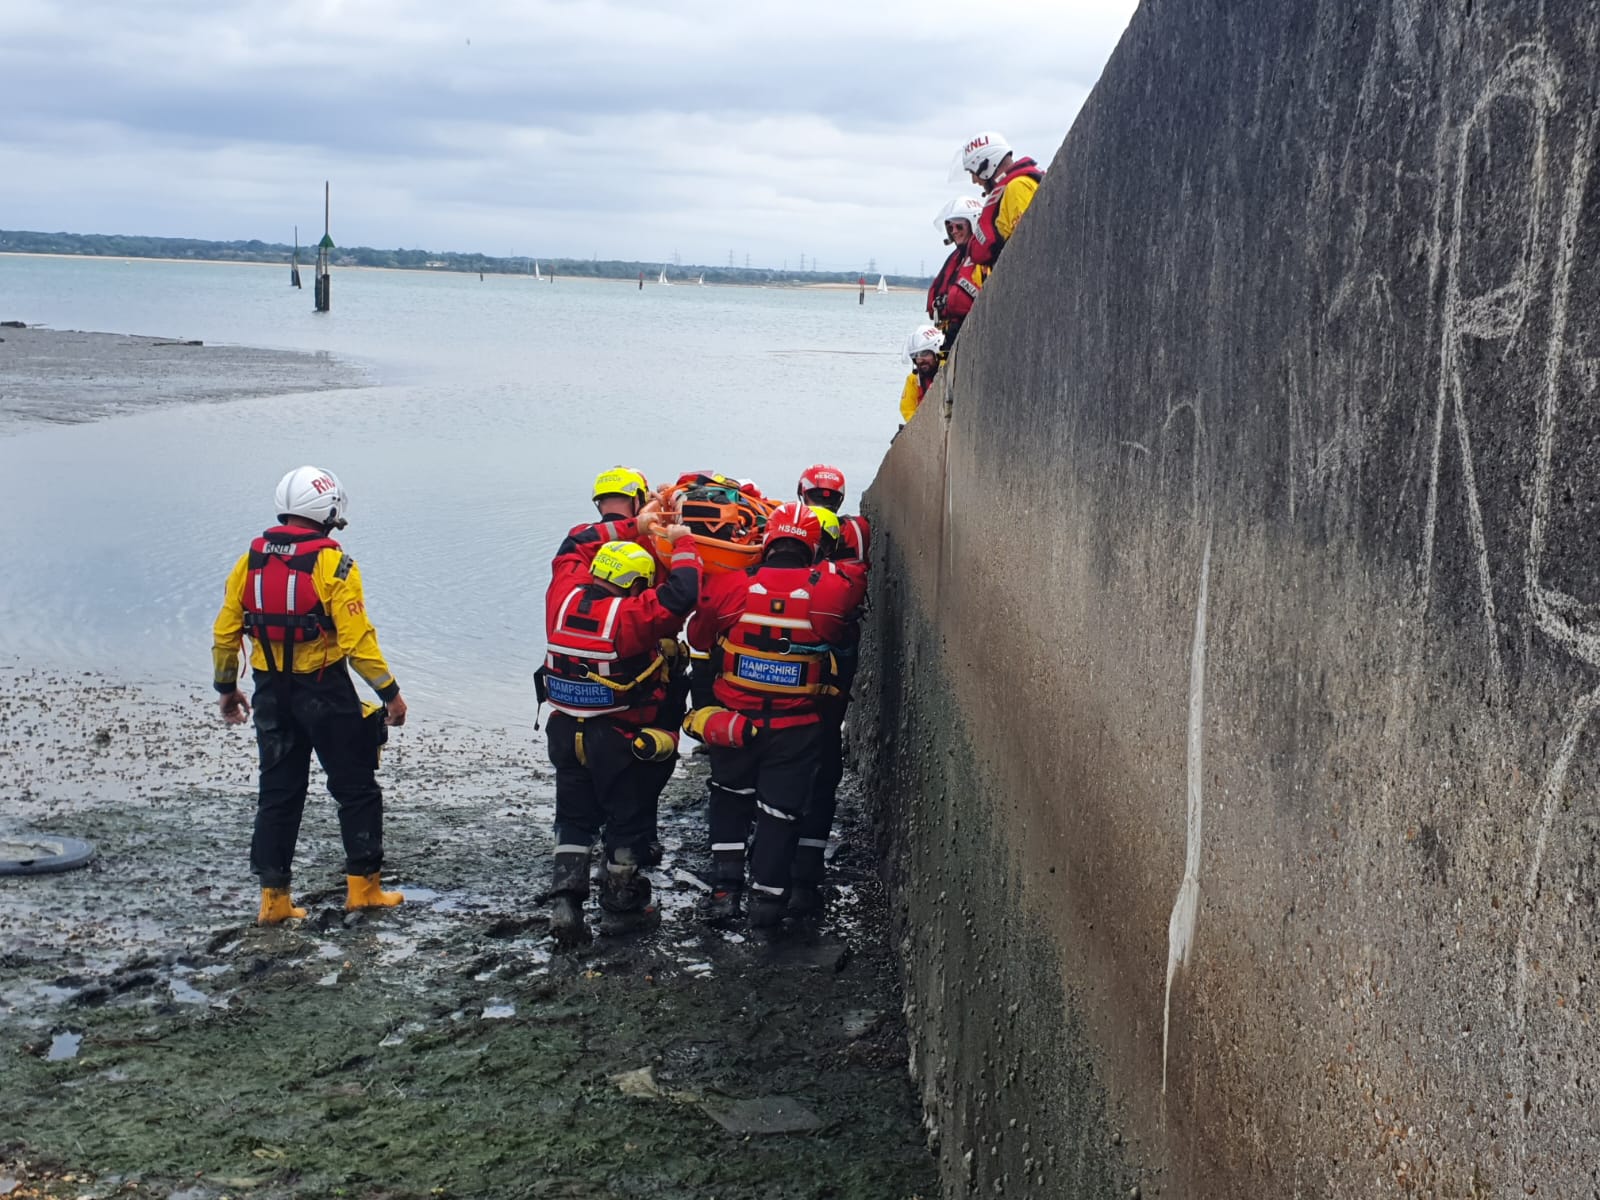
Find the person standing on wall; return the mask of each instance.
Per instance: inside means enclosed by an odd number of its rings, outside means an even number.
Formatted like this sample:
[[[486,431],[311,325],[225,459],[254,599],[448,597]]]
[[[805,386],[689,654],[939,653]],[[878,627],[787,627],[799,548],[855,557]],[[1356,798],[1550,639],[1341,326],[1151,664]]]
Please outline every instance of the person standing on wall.
[[[241,725],[251,716],[252,704],[238,686],[242,638],[250,637],[249,659],[255,683],[254,720],[260,760],[259,794],[249,861],[263,888],[257,921],[264,926],[307,915],[290,898],[291,866],[309,785],[310,756],[315,752],[327,775],[327,788],[337,802],[347,878],[346,909],[398,906],[404,895],[380,888],[383,853],[382,793],[375,777],[382,726],[403,726],[408,710],[379,646],[366,606],[361,576],[355,562],[329,534],[347,525],[348,497],[336,476],[320,467],[305,466],[287,473],[276,487],[278,523],[256,538],[230,571],[213,632],[214,681],[224,721]],[[383,716],[367,719],[345,664],[350,664],[383,702]]]
[[[960,154],[960,167],[974,183],[982,187],[986,194],[984,205],[967,246],[968,255],[976,265],[992,269],[1033,199],[1045,172],[1030,158],[1014,158],[1012,150],[1003,135],[992,132],[978,133],[964,145]]]
[[[917,326],[908,337],[905,352],[912,369],[905,382],[900,403],[900,414],[903,422],[909,422],[915,414],[940,367],[944,335],[937,325],[926,324]]]
[[[968,245],[984,204],[976,197],[960,196],[951,200],[940,213],[937,223],[954,249],[934,277],[928,293],[927,314],[944,332],[943,350],[947,353],[953,348],[961,325],[970,312],[988,273],[987,268],[975,264],[968,254]]]
[[[675,523],[660,530],[673,547],[666,579],[656,586],[657,559],[635,540],[564,540],[553,563],[546,615],[548,654],[536,677],[537,698],[553,707],[547,730],[549,755],[556,772],[556,809],[550,932],[564,946],[588,940],[583,908],[589,892],[591,849],[604,832],[604,867],[600,896],[603,932],[624,933],[653,927],[660,919],[652,905],[650,880],[639,871],[651,854],[658,798],[673,770],[677,749],[676,712],[671,727],[663,727],[680,632],[700,593],[701,561],[689,528]],[[637,521],[619,522],[621,538],[653,534],[658,518],[646,505]]]
[[[755,830],[750,855],[750,925],[756,929],[776,927],[785,916],[800,818],[806,807],[820,747],[820,702],[836,691],[834,649],[849,637],[848,620],[858,602],[854,587],[830,564],[815,563],[821,540],[821,524],[808,506],[791,500],[768,515],[760,564],[710,580],[687,630],[690,646],[710,652],[717,671],[714,690],[718,706],[691,711],[684,728],[711,748],[710,830],[713,856],[713,889],[704,906],[704,917],[715,924],[738,917],[745,883],[746,844],[753,820]]]

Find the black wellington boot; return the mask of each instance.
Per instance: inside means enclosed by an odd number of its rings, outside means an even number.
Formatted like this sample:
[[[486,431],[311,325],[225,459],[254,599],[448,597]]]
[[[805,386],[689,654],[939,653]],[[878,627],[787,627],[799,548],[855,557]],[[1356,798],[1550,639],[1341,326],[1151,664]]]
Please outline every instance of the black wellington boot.
[[[559,946],[566,948],[589,942],[591,934],[584,920],[583,910],[589,891],[589,853],[586,848],[582,853],[566,852],[556,854],[552,874],[552,895],[549,931]]]
[[[715,883],[711,892],[700,899],[698,909],[700,920],[704,923],[715,927],[735,923],[743,914],[743,882],[724,881]]]
[[[614,855],[623,861],[607,862],[601,879],[599,899],[602,910],[600,931],[603,935],[616,936],[647,931],[660,925],[660,910],[651,903],[652,891],[651,881],[638,870],[632,851],[618,850]]]

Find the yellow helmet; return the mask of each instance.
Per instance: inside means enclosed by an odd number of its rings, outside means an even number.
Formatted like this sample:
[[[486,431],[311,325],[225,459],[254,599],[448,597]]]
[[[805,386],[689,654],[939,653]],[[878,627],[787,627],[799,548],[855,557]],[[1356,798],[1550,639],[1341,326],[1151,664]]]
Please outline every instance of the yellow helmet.
[[[621,495],[642,500],[648,498],[649,488],[648,481],[641,473],[629,467],[616,466],[599,474],[595,480],[593,490],[593,500],[608,495]]]
[[[822,538],[824,550],[830,549],[838,540],[841,534],[841,523],[836,513],[826,508],[819,506],[809,506],[818,519],[822,527]]]
[[[596,579],[608,582],[627,590],[641,580],[647,584],[654,582],[656,562],[650,552],[634,542],[614,541],[605,544],[597,554],[591,566],[591,573]]]

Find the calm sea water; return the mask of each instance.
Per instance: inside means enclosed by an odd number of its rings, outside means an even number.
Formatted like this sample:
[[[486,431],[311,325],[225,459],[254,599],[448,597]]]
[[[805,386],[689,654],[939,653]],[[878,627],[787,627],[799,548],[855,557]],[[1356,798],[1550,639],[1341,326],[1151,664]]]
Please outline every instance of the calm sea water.
[[[341,538],[361,563],[381,640],[418,718],[432,713],[498,724],[532,722],[531,674],[543,650],[542,601],[550,556],[566,529],[592,514],[587,488],[598,469],[623,461],[662,481],[699,467],[751,478],[786,496],[804,465],[829,460],[847,472],[853,509],[895,429],[903,370],[897,349],[920,314],[920,296],[837,291],[637,286],[626,283],[365,271],[335,271],[333,313],[313,315],[311,293],[287,287],[287,270],[251,266],[0,257],[0,316],[53,326],[327,352],[364,366],[374,386],[360,390],[169,408],[93,423],[0,435],[0,561],[0,662],[91,670],[154,683],[209,682],[209,629],[231,561],[272,517],[272,489],[284,470],[308,461],[336,470],[352,494],[351,526]]]

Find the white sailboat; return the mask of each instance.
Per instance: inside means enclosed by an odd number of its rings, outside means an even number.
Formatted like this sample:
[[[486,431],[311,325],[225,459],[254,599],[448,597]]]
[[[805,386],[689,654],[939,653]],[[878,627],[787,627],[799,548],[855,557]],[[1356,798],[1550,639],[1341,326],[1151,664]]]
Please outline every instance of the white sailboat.
[[[663,266],[658,279],[657,284],[664,286],[672,286],[669,280],[667,279],[665,271]]]
[[[543,281],[543,277],[540,270],[537,260],[535,259],[533,269],[533,276],[536,281]]]
[[[879,294],[887,294],[889,290],[885,276],[881,275],[877,283],[876,290]]]
[[[705,281],[702,273],[697,280],[697,286],[705,286]]]

